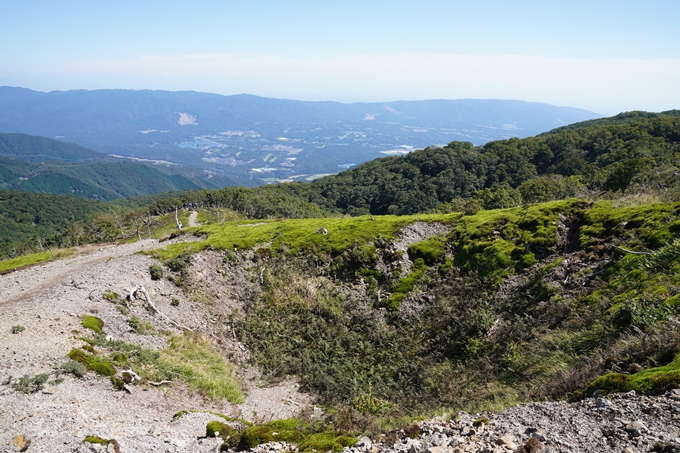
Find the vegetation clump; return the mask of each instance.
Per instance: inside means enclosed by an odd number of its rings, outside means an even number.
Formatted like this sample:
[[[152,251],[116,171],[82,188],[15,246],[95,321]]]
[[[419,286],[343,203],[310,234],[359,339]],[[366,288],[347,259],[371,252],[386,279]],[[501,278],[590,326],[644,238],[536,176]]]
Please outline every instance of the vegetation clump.
[[[127,324],[137,333],[141,335],[151,335],[156,333],[156,329],[148,322],[141,320],[136,316],[134,316],[127,320]]]
[[[150,275],[152,280],[156,281],[161,279],[163,275],[163,271],[162,267],[156,264],[152,264],[149,268]]]
[[[240,451],[250,450],[262,444],[272,442],[284,442],[297,445],[298,451],[310,453],[314,452],[331,451],[340,452],[344,447],[353,446],[358,440],[354,437],[343,435],[336,431],[328,430],[326,426],[313,424],[296,419],[287,419],[283,420],[276,420],[259,425],[251,425],[241,432],[220,421],[210,421],[206,427],[206,437],[214,437],[218,435],[225,441],[220,450],[236,449]]]
[[[73,376],[80,378],[84,377],[87,372],[86,366],[82,363],[71,359],[66,362],[58,369],[60,373],[75,375]]]
[[[116,369],[111,361],[95,354],[89,354],[81,349],[75,348],[70,351],[68,355],[69,358],[84,365],[87,369],[104,376],[112,376],[116,374]]]
[[[11,385],[16,391],[27,394],[31,394],[39,391],[43,389],[49,378],[49,375],[45,373],[32,376],[26,375],[20,378],[15,382],[10,382]]]
[[[18,334],[24,331],[25,329],[25,327],[21,325],[14,325],[16,326],[12,326],[11,331],[12,334]]]
[[[633,374],[609,373],[593,381],[585,390],[585,395],[592,395],[595,390],[600,390],[609,393],[627,392],[633,390],[639,394],[660,394],[672,389],[680,386],[680,354],[672,362],[664,366],[651,368]]]
[[[101,334],[104,323],[101,319],[95,316],[91,315],[83,315],[81,318],[81,325],[86,328],[92,330],[96,334]]]
[[[182,379],[191,388],[211,399],[218,400],[225,399],[237,403],[244,400],[240,388],[233,375],[233,368],[210,342],[202,337],[189,335],[183,336],[167,336],[169,346],[159,352],[120,340],[108,340],[102,335],[96,335],[90,346],[94,345],[108,352],[106,356],[101,353],[93,352],[89,353],[81,348],[72,349],[68,357],[100,375],[109,376],[115,387],[122,388],[125,383],[115,376],[118,368],[132,368],[141,378],[143,382]]]

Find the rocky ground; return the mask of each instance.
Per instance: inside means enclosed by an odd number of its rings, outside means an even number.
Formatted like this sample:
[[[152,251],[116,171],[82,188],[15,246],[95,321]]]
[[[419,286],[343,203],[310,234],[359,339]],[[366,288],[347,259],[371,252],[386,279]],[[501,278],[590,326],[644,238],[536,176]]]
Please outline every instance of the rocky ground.
[[[313,403],[310,397],[297,391],[297,383],[290,381],[268,386],[261,381],[257,370],[248,367],[246,349],[227,332],[226,315],[240,303],[244,284],[243,277],[217,267],[222,258],[208,252],[196,258],[192,271],[197,282],[204,280],[205,292],[187,294],[166,279],[152,282],[148,268],[157,261],[138,252],[167,245],[151,239],[130,244],[87,248],[74,256],[0,276],[0,452],[16,451],[30,440],[26,451],[45,452],[90,451],[101,447],[82,443],[84,437],[93,435],[118,441],[121,452],[209,451],[216,446],[215,439],[203,439],[206,423],[216,418],[205,410],[256,421],[290,417]],[[161,348],[166,344],[161,336],[136,334],[126,322],[128,318],[101,295],[109,289],[124,295],[133,287],[144,285],[158,309],[172,319],[214,340],[236,366],[236,373],[247,397],[244,403],[235,405],[226,401],[219,403],[207,401],[178,383],[163,387],[131,386],[131,393],[114,390],[109,380],[90,373],[81,379],[61,374],[64,381],[56,385],[50,385],[56,376],[53,372],[66,361],[70,350],[83,344],[77,337],[84,335],[79,318],[85,314],[92,314],[104,320],[104,334],[151,348]],[[28,394],[18,392],[8,383],[24,376],[34,376],[49,372],[50,380],[41,391]],[[143,300],[136,300],[130,304],[131,313],[159,329],[180,333],[173,325],[145,309]],[[197,410],[173,422],[173,415],[180,410]],[[178,307],[171,306],[172,296],[182,300]],[[24,331],[13,333],[13,326],[22,326]]]
[[[237,312],[257,288],[245,266],[224,261],[221,253],[207,251],[194,256],[189,288],[186,292],[165,279],[152,282],[148,269],[156,260],[139,252],[166,245],[151,239],[130,244],[86,248],[74,256],[0,276],[0,452],[86,452],[91,451],[146,452],[217,452],[220,441],[204,437],[206,423],[217,418],[210,411],[257,421],[285,418],[315,406],[311,397],[298,391],[294,380],[266,386],[257,370],[247,365],[248,353],[230,329],[230,313]],[[374,440],[365,438],[344,453],[406,452],[411,453],[495,452],[619,452],[680,451],[680,390],[660,396],[617,395],[574,402],[548,402],[516,406],[500,412],[470,415],[463,413],[422,423]],[[91,313],[105,321],[104,334],[151,348],[164,348],[165,340],[159,335],[139,335],[127,324],[127,317],[101,295],[110,290],[127,295],[132,287],[144,285],[158,309],[169,318],[213,340],[234,365],[247,398],[243,404],[207,401],[178,383],[158,388],[144,385],[131,386],[131,392],[115,391],[108,379],[90,373],[81,379],[65,374],[60,384],[50,383],[71,349],[82,345],[80,316]],[[146,309],[141,299],[130,302],[130,313],[158,328],[180,334],[179,330],[170,322]],[[18,392],[9,384],[22,376],[32,376],[48,372],[51,380],[39,391],[28,394]],[[256,447],[259,452],[281,452],[295,447],[275,443]],[[82,442],[87,435],[116,440],[107,446]],[[174,414],[182,410],[194,410],[174,420]],[[14,326],[22,326],[25,330],[12,334]],[[171,304],[172,298],[181,299],[178,307]]]
[[[614,452],[631,453],[656,451],[673,452],[680,451],[680,390],[676,390],[665,395],[654,397],[638,396],[633,393],[602,398],[591,398],[577,402],[549,402],[519,405],[497,413],[483,413],[472,416],[461,411],[456,420],[441,419],[419,424],[419,436],[415,430],[403,430],[375,443],[368,439],[362,439],[354,448],[345,448],[345,453],[407,452],[412,453],[444,453],[481,452],[488,453],[521,452],[565,453],[570,452]]]

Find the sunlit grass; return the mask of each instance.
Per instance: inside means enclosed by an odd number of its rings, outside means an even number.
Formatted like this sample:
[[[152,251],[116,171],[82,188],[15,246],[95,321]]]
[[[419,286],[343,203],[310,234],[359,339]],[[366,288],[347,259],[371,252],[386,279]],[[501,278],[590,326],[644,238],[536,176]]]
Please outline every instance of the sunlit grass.
[[[169,347],[161,351],[159,360],[164,366],[178,372],[188,386],[209,398],[215,400],[226,399],[233,403],[241,403],[244,399],[239,384],[233,376],[233,367],[211,343],[205,338],[186,335],[184,336],[174,336],[169,339]]]
[[[18,269],[36,264],[70,256],[76,252],[72,249],[62,249],[64,250],[51,251],[47,251],[18,257],[2,261],[0,261],[0,272],[5,272]]]

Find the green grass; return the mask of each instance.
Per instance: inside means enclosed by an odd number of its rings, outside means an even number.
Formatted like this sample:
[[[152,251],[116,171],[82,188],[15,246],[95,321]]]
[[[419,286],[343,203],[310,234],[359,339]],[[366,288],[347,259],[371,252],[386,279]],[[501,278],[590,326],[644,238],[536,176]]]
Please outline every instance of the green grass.
[[[580,230],[580,242],[583,247],[590,245],[594,238],[615,235],[628,239],[632,239],[632,248],[636,249],[640,246],[646,246],[657,248],[673,241],[680,232],[680,221],[677,217],[680,210],[680,203],[662,204],[654,204],[626,207],[614,207],[612,203],[604,201],[594,204],[585,214],[585,225]]]
[[[209,340],[199,337],[184,335],[186,336],[175,336],[170,338],[168,347],[160,352],[159,363],[177,372],[189,386],[209,398],[216,400],[226,399],[233,403],[241,403],[244,399],[239,385],[233,376],[233,366],[227,362],[221,353]]]
[[[484,276],[490,276],[499,280],[514,272],[519,271],[536,263],[537,259],[547,256],[556,242],[556,236],[559,214],[567,215],[587,206],[584,202],[577,200],[567,200],[524,206],[517,208],[480,211],[473,215],[462,217],[455,229],[457,251],[454,262],[463,268],[477,271]]]
[[[233,403],[242,402],[244,398],[239,385],[233,375],[233,368],[210,341],[198,336],[168,336],[168,347],[159,351],[155,351],[138,345],[119,340],[107,340],[100,334],[81,348],[72,349],[68,357],[100,375],[113,377],[118,369],[131,368],[141,377],[142,382],[181,379],[191,388],[210,399],[217,400],[226,399]],[[94,345],[107,353],[95,350]],[[112,381],[119,386],[120,382]]]
[[[202,226],[197,229],[197,233],[209,235],[204,241],[171,245],[155,252],[161,259],[167,261],[183,252],[195,252],[212,246],[216,249],[230,250],[237,249],[249,249],[266,243],[273,253],[285,253],[289,255],[312,253],[316,255],[339,255],[352,246],[370,244],[378,238],[389,239],[402,227],[417,220],[424,221],[451,222],[458,218],[459,214],[426,214],[415,216],[375,216],[375,222],[368,216],[346,218],[328,218],[296,219],[281,221],[265,220],[228,222],[223,224]]]
[[[408,249],[409,258],[413,261],[419,258],[423,259],[424,263],[430,266],[439,261],[444,257],[446,250],[446,238],[439,236],[434,236],[412,245]]]
[[[392,293],[391,297],[383,301],[382,305],[391,310],[396,310],[402,301],[415,286],[424,275],[427,268],[423,259],[424,258],[417,258],[413,264],[410,273],[405,277],[396,282],[391,289]]]
[[[89,370],[93,371],[98,374],[104,376],[112,376],[116,374],[116,369],[113,363],[108,359],[95,354],[89,354],[81,349],[75,348],[70,351],[68,355],[69,358],[84,365]]]
[[[0,261],[0,273],[7,272],[15,270],[36,264],[70,256],[75,253],[73,250],[66,249],[55,251],[57,252],[49,251],[41,252],[17,257],[6,260]]]
[[[85,442],[93,444],[97,444],[106,446],[107,445],[112,442],[110,440],[102,438],[98,436],[88,436],[84,438],[82,442],[85,443]]]
[[[298,445],[298,452],[305,453],[334,451],[339,453],[345,447],[353,446],[358,442],[355,437],[347,436],[321,425],[316,426],[298,419],[286,419],[282,420],[276,420],[263,424],[250,426],[242,432],[238,432],[221,421],[210,421],[206,427],[206,437],[215,437],[215,433],[219,431],[219,436],[225,440],[222,448],[235,448],[241,451],[251,449],[265,443],[274,442],[285,442]]]

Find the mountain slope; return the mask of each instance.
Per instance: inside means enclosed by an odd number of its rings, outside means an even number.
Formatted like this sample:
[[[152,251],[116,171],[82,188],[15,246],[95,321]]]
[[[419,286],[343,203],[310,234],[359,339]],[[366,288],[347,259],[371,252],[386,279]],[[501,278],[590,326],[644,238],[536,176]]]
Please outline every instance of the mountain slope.
[[[58,141],[42,137],[31,136],[24,134],[0,134],[0,155],[13,157],[22,160],[32,162],[39,162],[48,160],[63,161],[100,160],[108,159],[108,156],[75,144]]]
[[[70,194],[92,199],[106,200],[180,190],[203,188],[215,188],[215,185],[206,181],[175,174],[169,175],[149,166],[123,161],[112,161],[62,164],[48,163],[33,164],[6,158],[0,158],[0,188],[15,190],[56,194]]]
[[[210,175],[189,167],[162,165],[151,166],[125,159],[117,159],[77,145],[41,137],[22,134],[0,134],[0,188],[33,192],[61,194],[72,194],[83,197],[104,200],[153,194],[170,191],[204,188],[214,188],[236,184],[237,180],[221,175]],[[249,180],[239,182],[248,184]]]

